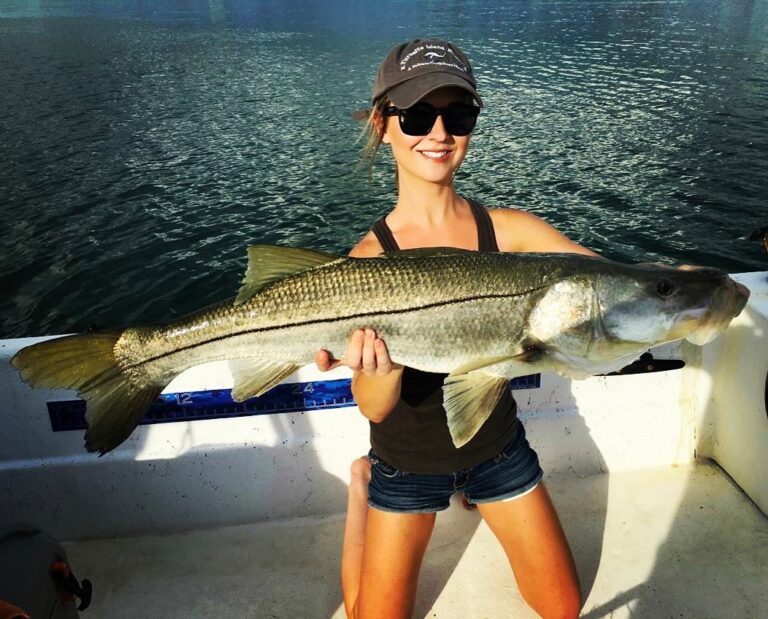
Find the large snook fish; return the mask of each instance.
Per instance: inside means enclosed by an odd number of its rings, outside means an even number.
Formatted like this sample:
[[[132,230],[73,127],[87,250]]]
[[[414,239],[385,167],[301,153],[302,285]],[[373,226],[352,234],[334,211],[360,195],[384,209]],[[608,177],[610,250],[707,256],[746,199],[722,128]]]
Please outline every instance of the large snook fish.
[[[86,333],[45,341],[20,350],[11,360],[25,381],[36,387],[75,388],[87,403],[86,449],[106,453],[128,437],[159,393],[175,376],[190,367],[210,361],[229,360],[234,381],[232,396],[238,402],[263,393],[312,358],[321,346],[341,356],[351,331],[370,326],[386,341],[393,361],[426,371],[448,373],[443,389],[447,420],[454,443],[459,447],[471,439],[490,413],[510,378],[547,370],[577,378],[619,369],[654,344],[685,338],[703,345],[743,309],[750,292],[716,269],[677,270],[656,266],[626,265],[599,258],[570,254],[483,253],[445,249],[401,251],[365,259],[345,258],[309,250],[263,246],[249,247],[249,262],[244,284],[236,298],[159,328],[132,327],[121,332]]]

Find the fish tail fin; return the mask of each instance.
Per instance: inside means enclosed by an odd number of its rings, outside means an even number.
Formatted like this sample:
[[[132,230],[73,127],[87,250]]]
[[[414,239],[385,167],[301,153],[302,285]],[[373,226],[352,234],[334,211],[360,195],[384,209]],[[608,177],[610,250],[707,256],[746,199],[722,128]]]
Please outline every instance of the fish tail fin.
[[[18,369],[23,380],[34,387],[75,389],[86,401],[86,420],[89,426],[85,436],[85,446],[88,451],[104,454],[117,446],[129,436],[165,385],[157,384],[136,384],[120,369],[114,350],[122,332],[101,332],[73,335],[44,341],[22,349],[11,360],[12,365]]]

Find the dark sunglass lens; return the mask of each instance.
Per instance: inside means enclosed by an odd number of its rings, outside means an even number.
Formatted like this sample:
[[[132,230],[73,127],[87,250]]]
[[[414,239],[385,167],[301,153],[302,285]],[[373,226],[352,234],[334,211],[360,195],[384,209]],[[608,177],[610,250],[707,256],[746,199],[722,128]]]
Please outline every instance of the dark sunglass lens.
[[[475,126],[479,110],[476,106],[463,104],[459,105],[452,105],[443,111],[443,116],[447,131],[453,135],[460,136],[465,136],[470,134]]]
[[[437,117],[437,110],[433,107],[422,104],[418,104],[409,108],[400,110],[399,116],[401,129],[406,135],[416,136],[425,135],[429,133]]]

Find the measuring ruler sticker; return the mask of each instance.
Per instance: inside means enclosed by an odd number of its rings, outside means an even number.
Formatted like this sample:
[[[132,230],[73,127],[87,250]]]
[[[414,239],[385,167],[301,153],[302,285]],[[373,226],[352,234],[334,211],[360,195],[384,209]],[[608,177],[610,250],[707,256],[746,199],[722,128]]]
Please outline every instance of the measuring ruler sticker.
[[[349,407],[356,405],[351,392],[351,381],[347,379],[280,384],[261,396],[238,403],[231,399],[231,388],[190,392],[166,393],[160,395],[140,423],[141,425],[260,415],[264,415]],[[48,401],[47,406],[53,432],[87,429],[85,414],[86,407],[85,400]],[[540,387],[540,374],[515,378],[510,383],[510,389],[531,389]]]
[[[230,388],[225,389],[161,394],[141,421],[140,425],[284,413],[356,406],[351,393],[349,379],[281,384],[261,396],[249,399],[240,403],[233,401]],[[85,413],[86,407],[85,400],[49,401],[47,406],[53,432],[86,429]]]

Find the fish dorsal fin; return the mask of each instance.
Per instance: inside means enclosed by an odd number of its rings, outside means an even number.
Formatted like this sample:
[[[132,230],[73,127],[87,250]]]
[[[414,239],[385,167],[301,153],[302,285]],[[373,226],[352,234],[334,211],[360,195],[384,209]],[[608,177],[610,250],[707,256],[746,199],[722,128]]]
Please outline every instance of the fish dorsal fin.
[[[390,251],[380,255],[387,258],[419,258],[434,257],[474,253],[472,250],[449,247],[427,247],[420,248]]]
[[[248,264],[243,283],[235,300],[236,305],[241,304],[247,301],[264,286],[287,276],[320,266],[339,259],[340,257],[329,253],[306,249],[263,245],[248,246]]]
[[[299,367],[296,363],[265,361],[251,359],[238,359],[230,360],[229,364],[233,379],[232,399],[237,402],[241,402],[253,397],[261,395],[276,385]]]

